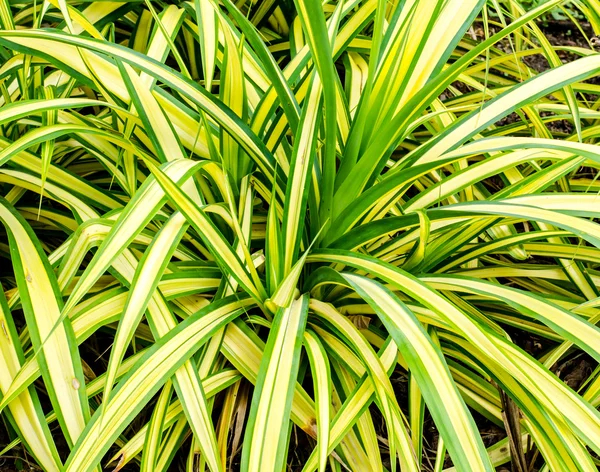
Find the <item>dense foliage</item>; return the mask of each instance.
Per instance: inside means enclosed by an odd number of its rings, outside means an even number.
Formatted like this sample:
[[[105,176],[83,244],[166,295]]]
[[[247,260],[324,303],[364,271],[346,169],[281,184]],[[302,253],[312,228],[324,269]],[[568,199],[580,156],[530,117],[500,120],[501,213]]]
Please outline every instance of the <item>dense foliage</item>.
[[[516,471],[596,471],[600,449],[600,328],[600,228],[599,224],[600,100],[600,58],[588,40],[600,27],[600,2],[593,0],[535,2],[460,0],[233,1],[229,0],[156,1],[2,0],[0,4],[0,283],[0,408],[5,449],[0,454],[17,467],[38,467],[47,471],[142,470],[343,471],[491,471],[504,464]],[[581,40],[556,46],[547,39],[536,20],[560,11]]]

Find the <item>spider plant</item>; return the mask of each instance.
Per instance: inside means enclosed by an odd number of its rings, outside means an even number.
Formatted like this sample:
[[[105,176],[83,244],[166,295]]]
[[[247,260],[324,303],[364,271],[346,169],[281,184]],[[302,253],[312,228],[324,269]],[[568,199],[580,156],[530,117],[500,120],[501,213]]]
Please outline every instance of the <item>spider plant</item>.
[[[12,441],[1,454],[18,454],[48,471],[141,470],[342,471],[491,471],[505,463],[517,471],[596,471],[600,444],[600,370],[595,370],[576,386],[565,381],[560,367],[578,357],[600,362],[599,297],[600,237],[597,170],[600,166],[599,86],[587,81],[600,73],[600,57],[591,47],[552,46],[534,20],[564,6],[562,0],[550,0],[527,12],[515,1],[451,0],[239,1],[223,0],[163,1],[5,0],[0,3],[0,205],[2,269],[0,273],[0,412]],[[599,31],[600,8],[595,0],[579,0],[564,11],[577,11]],[[550,68],[541,73],[526,65],[534,55],[544,56]],[[504,431],[492,444],[483,441],[487,424]],[[536,339],[540,349],[526,349],[520,339]]]

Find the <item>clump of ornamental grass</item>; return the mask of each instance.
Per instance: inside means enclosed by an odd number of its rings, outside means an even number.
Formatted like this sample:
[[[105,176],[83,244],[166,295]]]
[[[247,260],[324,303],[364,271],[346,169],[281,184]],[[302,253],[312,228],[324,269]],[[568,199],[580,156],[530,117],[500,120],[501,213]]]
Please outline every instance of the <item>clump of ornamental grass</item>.
[[[595,471],[600,447],[600,370],[599,302],[600,216],[599,86],[589,81],[600,73],[600,56],[590,46],[553,46],[534,21],[564,6],[560,0],[549,0],[526,12],[516,1],[448,0],[247,1],[109,2],[0,1],[0,256],[0,353],[0,409],[9,443],[1,455],[17,456],[47,471],[143,470],[342,471],[490,471],[509,462],[515,471]],[[579,0],[564,10],[571,19],[585,18],[596,32],[600,29],[600,10],[594,1]],[[577,383],[565,382],[565,367],[581,359],[589,366]],[[541,73],[526,65],[529,57],[544,57],[549,68]],[[503,431],[490,443],[485,436],[490,424]],[[584,24],[573,23],[573,32],[590,35]]]

